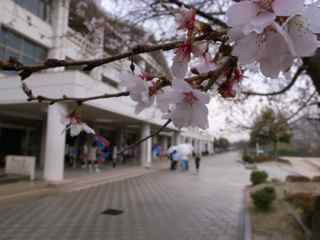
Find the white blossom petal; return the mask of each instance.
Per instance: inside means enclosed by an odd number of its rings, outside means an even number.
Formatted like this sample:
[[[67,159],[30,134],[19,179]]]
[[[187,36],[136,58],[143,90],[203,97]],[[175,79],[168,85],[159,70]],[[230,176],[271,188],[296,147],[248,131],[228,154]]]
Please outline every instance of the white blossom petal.
[[[276,17],[275,14],[268,12],[264,12],[260,14],[252,19],[251,22],[244,27],[243,31],[245,34],[249,34],[251,32],[262,33],[266,27],[272,24]]]
[[[272,7],[274,11],[277,16],[289,16],[301,14],[303,9],[304,9],[304,0],[274,0]]]
[[[177,103],[182,101],[182,97],[181,94],[178,93],[180,92],[176,92],[175,89],[174,89],[170,87],[165,87],[157,96],[157,105],[162,112],[166,112],[170,109],[170,105],[173,105]]]
[[[313,56],[315,52],[320,45],[316,35],[307,28],[306,29],[306,24],[301,17],[297,17],[293,19],[288,23],[288,33],[293,43],[297,56],[302,57],[308,57]]]
[[[320,9],[317,5],[319,4],[317,3],[315,4],[313,4],[305,8],[305,11],[303,15],[306,19],[308,22],[308,26],[311,31],[315,33],[320,33]]]
[[[261,58],[259,59],[261,72],[266,76],[272,78],[277,78],[281,71],[286,71],[290,68],[293,63],[294,58],[289,49],[288,46],[280,34],[276,32],[269,32],[267,35],[266,45],[265,49],[261,53]],[[270,49],[277,49],[277,51],[270,51]]]
[[[176,106],[171,115],[172,120],[174,124],[177,128],[188,127],[191,125],[193,116],[192,111],[192,106],[186,103],[182,102],[181,103],[177,103]]]
[[[207,106],[199,103],[195,103],[192,107],[192,119],[191,126],[194,127],[198,127],[205,130],[209,128],[208,118],[208,114],[209,112]]]
[[[226,12],[227,20],[228,18],[227,23],[228,25],[233,27],[248,24],[253,18],[257,16],[258,10],[257,6],[253,2],[247,1],[241,1],[243,2],[236,3],[231,6]]]
[[[249,64],[253,62],[257,59],[259,55],[259,51],[263,48],[262,42],[259,39],[258,35],[255,33],[251,33],[243,38],[237,42],[232,52],[232,56],[237,56],[239,59],[239,63],[242,64]]]
[[[196,98],[197,98],[200,103],[204,105],[209,103],[210,101],[210,97],[206,94],[198,90],[193,90],[193,93]]]
[[[237,41],[244,37],[245,35],[243,31],[244,26],[240,25],[241,26],[233,27],[228,31],[228,35],[233,41]]]
[[[176,55],[173,61],[173,64],[171,68],[172,72],[172,73],[176,78],[180,79],[184,79],[184,78],[186,75],[187,74],[189,61],[187,59],[185,60],[181,59]]]

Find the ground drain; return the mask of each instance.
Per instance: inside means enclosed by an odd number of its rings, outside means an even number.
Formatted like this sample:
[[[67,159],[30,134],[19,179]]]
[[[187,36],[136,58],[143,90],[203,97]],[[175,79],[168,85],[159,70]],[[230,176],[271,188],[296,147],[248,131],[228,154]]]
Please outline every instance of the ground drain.
[[[106,215],[110,215],[115,216],[120,215],[124,212],[122,210],[112,209],[108,209],[104,211],[100,214]]]

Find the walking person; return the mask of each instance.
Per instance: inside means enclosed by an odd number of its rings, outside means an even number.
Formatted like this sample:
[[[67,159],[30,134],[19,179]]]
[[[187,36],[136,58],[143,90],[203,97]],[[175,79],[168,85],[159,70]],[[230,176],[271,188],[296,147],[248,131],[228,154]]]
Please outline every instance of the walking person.
[[[173,151],[169,154],[169,158],[171,162],[171,164],[170,169],[172,170],[176,170],[178,161],[177,155],[177,151],[175,150]]]
[[[198,173],[200,169],[201,155],[202,154],[198,153],[195,155],[195,164],[196,170]]]
[[[69,149],[69,162],[70,160],[69,164],[71,167],[76,168],[76,164],[78,155],[78,150],[76,146],[74,145],[76,144],[74,144],[70,146]]]
[[[96,172],[100,172],[100,169],[98,168],[97,161],[97,156],[98,150],[96,142],[94,141],[90,147],[89,146],[88,153],[89,170],[91,172],[92,172],[94,167],[95,169]]]
[[[88,166],[88,147],[87,143],[84,143],[83,147],[82,148],[82,168],[87,168]]]
[[[117,146],[115,146],[113,147],[112,158],[112,162],[113,168],[116,168],[117,162],[118,155],[117,157],[118,153]]]

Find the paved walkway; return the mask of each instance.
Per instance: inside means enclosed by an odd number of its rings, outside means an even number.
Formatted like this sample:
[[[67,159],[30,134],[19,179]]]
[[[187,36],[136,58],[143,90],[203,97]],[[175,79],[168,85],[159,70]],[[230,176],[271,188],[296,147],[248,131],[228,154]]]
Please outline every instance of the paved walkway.
[[[243,196],[242,189],[248,182],[248,173],[240,164],[235,161],[241,158],[234,153],[213,156],[203,161],[201,171],[198,176],[193,172],[171,172],[166,170],[133,178],[101,185],[97,187],[65,194],[47,197],[42,199],[8,208],[0,209],[0,240],[14,240],[26,239],[31,240],[45,239],[92,240],[159,240],[202,240],[234,240],[241,239],[240,228],[240,214],[242,210]],[[116,216],[102,215],[101,212],[108,208],[124,210],[123,214]]]

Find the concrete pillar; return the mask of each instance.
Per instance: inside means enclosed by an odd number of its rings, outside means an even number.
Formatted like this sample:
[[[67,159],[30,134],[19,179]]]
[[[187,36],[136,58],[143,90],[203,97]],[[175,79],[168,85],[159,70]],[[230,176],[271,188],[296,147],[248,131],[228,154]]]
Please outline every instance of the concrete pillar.
[[[44,169],[45,161],[45,156],[46,140],[46,136],[47,126],[46,128],[47,122],[47,117],[45,113],[42,119],[41,134],[41,139],[40,156],[40,168],[43,169]]]
[[[167,151],[168,147],[168,137],[167,136],[163,136],[162,145],[164,151]]]
[[[52,24],[54,31],[53,48],[50,49],[49,54],[49,58],[64,59],[65,57],[65,53],[64,38],[67,34],[69,18],[69,14],[70,0],[54,0],[56,1],[52,1]]]
[[[45,152],[44,157],[45,155],[44,177],[46,181],[57,182],[62,181],[64,177],[64,164],[65,144],[66,138],[65,125],[61,121],[61,113],[66,113],[66,106],[60,103],[53,104],[48,107],[47,118],[46,139]]]
[[[142,166],[147,167],[147,168],[151,167],[152,161],[152,139],[150,138],[142,143],[141,144],[141,152],[140,150],[141,156],[141,162]],[[151,132],[151,126],[148,124],[144,124],[142,125],[141,134],[141,138],[144,138],[150,136]]]
[[[176,145],[180,144],[180,133],[178,132],[174,132],[172,138],[172,145]]]
[[[123,128],[121,128],[117,130],[116,143],[116,144],[118,148],[118,149],[122,149],[126,144],[126,142],[125,135],[126,137],[125,129]]]

